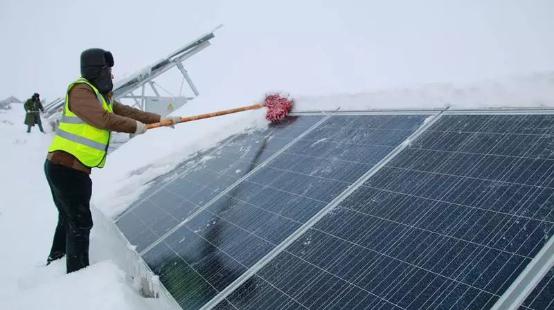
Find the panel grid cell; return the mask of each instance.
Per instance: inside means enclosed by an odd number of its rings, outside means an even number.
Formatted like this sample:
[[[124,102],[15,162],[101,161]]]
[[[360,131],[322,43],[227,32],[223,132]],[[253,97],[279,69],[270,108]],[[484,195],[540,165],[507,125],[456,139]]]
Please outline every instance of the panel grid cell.
[[[448,115],[443,117],[311,228],[250,279],[277,288],[268,292],[239,287],[224,300],[239,309],[253,309],[252,302],[274,297],[283,301],[272,308],[278,309],[292,298],[304,307],[311,309],[489,309],[549,239],[554,230],[553,204],[554,164],[553,151],[554,115]],[[354,291],[360,302],[353,306],[350,299],[340,299]]]
[[[178,259],[196,273],[214,290],[206,290],[199,296],[194,291],[177,300],[184,309],[195,309],[199,305],[193,301],[199,298],[208,301],[263,257],[376,164],[423,123],[425,115],[405,116],[333,116],[295,143],[266,165],[243,181],[190,220],[143,256],[152,271],[160,275],[162,283],[168,278],[172,278],[172,268],[166,265]],[[294,308],[299,305],[293,301],[287,301],[286,307]],[[172,287],[168,291],[178,290]]]

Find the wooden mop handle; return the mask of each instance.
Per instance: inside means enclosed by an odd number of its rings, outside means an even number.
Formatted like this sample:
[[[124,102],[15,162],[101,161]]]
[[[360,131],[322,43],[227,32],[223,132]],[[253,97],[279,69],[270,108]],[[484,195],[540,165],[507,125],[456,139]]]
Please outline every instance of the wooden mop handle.
[[[219,116],[250,110],[253,110],[265,107],[265,104],[253,104],[255,105],[246,106],[225,110],[219,111],[203,114],[193,116],[183,117],[177,123],[187,122]],[[169,121],[165,122],[160,122],[148,124],[146,125],[147,129],[151,129],[165,126],[169,126],[174,125]]]

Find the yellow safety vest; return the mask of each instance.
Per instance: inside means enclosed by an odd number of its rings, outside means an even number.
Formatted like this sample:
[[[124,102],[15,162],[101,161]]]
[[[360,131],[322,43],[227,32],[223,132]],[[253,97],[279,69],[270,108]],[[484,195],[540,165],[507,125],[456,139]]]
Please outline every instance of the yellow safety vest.
[[[48,150],[50,152],[61,150],[71,154],[87,167],[96,167],[101,168],[104,166],[111,134],[109,130],[103,129],[99,129],[87,123],[81,119],[69,109],[69,93],[73,86],[77,84],[86,84],[92,88],[100,104],[104,110],[113,113],[112,103],[107,101],[100,93],[90,82],[83,78],[80,78],[68,86],[61,120],[55,136]]]

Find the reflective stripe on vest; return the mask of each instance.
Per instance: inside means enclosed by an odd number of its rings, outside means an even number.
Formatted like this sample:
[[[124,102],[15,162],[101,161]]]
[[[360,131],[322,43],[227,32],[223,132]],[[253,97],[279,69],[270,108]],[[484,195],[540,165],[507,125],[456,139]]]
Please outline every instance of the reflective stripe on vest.
[[[104,151],[105,150],[107,145],[106,144],[102,144],[92,140],[71,133],[58,128],[56,132],[56,135],[60,135],[59,136],[71,141],[79,143],[98,150],[100,151]]]
[[[103,129],[99,129],[90,125],[81,119],[69,109],[69,93],[75,84],[86,84],[94,91],[99,103],[106,112],[113,113],[112,103],[108,103],[96,88],[89,82],[85,79],[81,78],[68,86],[66,95],[64,108],[58,129],[51,145],[50,144],[49,152],[60,150],[71,154],[87,167],[103,167],[104,165],[110,138],[110,131]]]
[[[63,115],[60,121],[64,123],[73,124],[83,124],[86,123],[79,118],[80,117],[75,116],[71,116]]]

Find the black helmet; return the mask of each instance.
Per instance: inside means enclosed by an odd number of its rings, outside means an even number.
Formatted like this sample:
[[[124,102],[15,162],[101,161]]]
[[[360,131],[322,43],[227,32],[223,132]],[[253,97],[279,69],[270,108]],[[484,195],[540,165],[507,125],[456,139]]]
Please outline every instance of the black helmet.
[[[34,93],[32,97],[33,98],[39,98],[39,94],[38,93]]]

